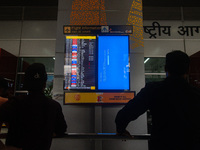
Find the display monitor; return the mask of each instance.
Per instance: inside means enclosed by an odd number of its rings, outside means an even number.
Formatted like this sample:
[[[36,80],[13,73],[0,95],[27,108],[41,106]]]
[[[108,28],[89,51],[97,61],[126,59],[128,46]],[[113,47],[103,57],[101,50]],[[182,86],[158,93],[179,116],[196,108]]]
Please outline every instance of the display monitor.
[[[95,90],[96,88],[96,61],[95,63],[96,57],[96,36],[66,36],[66,49],[65,54],[64,75],[65,78],[64,83],[64,89],[69,90]]]
[[[127,36],[122,35],[120,36],[98,36],[98,90],[128,90],[130,89],[129,84],[129,38],[128,34]]]
[[[129,35],[97,35],[95,36],[66,36],[66,49],[65,53],[64,76],[64,90],[87,91],[103,92],[106,91],[130,91],[129,70]]]

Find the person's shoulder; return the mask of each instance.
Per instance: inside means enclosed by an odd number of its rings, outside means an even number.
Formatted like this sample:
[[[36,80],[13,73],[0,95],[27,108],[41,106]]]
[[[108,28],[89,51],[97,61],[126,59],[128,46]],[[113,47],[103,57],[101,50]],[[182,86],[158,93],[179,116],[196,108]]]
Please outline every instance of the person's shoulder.
[[[166,87],[165,80],[161,81],[158,81],[146,83],[145,88],[145,89],[148,93],[152,95],[153,94],[158,94],[158,93],[166,90]]]
[[[200,88],[194,87],[196,86],[188,85],[190,86],[190,91],[193,92],[191,93],[200,97]]]
[[[150,88],[159,88],[163,86],[164,85],[164,81],[158,81],[156,82],[150,82],[146,83],[145,87]]]
[[[13,96],[8,98],[8,102],[10,103],[14,103],[12,104],[16,103],[20,104],[21,103],[26,99],[27,95],[21,95],[17,96]]]
[[[27,95],[17,95],[19,96],[15,96],[9,97],[10,102],[11,100],[14,101],[20,101],[26,99]]]
[[[23,100],[21,96],[12,96],[8,98],[1,106],[1,108],[11,109],[10,110],[12,109],[13,111],[18,108],[21,108],[22,103],[23,105]]]
[[[46,96],[46,100],[47,100],[49,104],[59,107],[60,107],[60,103],[57,101],[51,98],[47,97]]]
[[[154,91],[158,91],[162,89],[163,89],[164,85],[163,87],[164,84],[163,81],[160,81],[156,82],[150,82],[146,83],[144,88],[142,88],[140,92],[137,94],[141,93],[145,93],[149,95],[149,94],[153,95],[152,94],[156,92]]]

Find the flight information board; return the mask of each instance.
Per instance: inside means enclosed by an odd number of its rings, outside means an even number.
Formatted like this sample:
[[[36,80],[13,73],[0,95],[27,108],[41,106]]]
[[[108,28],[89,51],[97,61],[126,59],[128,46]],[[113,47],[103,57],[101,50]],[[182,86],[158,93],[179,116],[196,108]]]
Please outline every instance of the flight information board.
[[[133,26],[76,26],[78,25],[72,26],[64,26],[64,34],[66,34],[64,64],[64,104],[118,104],[122,104],[126,103],[135,96],[135,92],[130,90],[130,65],[129,58],[130,50],[129,35],[133,33]]]
[[[96,53],[96,36],[66,36],[66,45],[65,54],[64,75],[65,78],[64,83],[64,89],[69,90],[69,89],[80,90],[94,90],[96,89],[95,80],[96,76],[95,75],[95,71],[96,65],[95,67]]]

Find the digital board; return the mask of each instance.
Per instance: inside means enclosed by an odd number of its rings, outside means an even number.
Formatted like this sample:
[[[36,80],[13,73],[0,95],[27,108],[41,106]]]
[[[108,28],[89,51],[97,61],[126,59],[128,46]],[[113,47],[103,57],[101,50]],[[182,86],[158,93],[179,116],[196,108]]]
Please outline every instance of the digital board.
[[[129,41],[129,37],[127,36],[98,36],[98,90],[129,90]]]
[[[66,47],[65,54],[64,75],[64,89],[67,90],[95,90],[96,88],[96,61],[96,36],[66,36]]]

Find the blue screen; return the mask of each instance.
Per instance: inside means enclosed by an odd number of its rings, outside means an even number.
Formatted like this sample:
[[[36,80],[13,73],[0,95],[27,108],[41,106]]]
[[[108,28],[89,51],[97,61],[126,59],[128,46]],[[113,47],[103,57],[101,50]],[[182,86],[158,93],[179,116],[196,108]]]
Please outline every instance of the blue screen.
[[[129,90],[129,40],[128,36],[99,36],[98,39],[98,89],[101,90]]]

